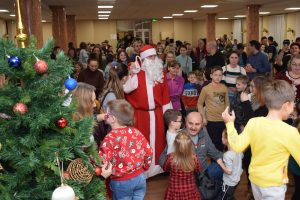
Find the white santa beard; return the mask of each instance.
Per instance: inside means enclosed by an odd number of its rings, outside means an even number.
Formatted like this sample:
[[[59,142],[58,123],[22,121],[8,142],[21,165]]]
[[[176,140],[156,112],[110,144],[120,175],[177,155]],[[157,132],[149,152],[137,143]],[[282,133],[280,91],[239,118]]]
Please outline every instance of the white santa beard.
[[[161,81],[162,77],[162,74],[163,66],[158,58],[156,56],[155,60],[150,60],[152,59],[145,58],[142,64],[142,68],[146,73],[147,76],[149,80],[154,82]]]

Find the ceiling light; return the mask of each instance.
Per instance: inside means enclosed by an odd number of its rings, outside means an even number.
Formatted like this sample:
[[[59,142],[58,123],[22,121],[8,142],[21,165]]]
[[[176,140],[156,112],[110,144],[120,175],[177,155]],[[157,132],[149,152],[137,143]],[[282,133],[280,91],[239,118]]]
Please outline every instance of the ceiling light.
[[[259,14],[263,15],[270,14],[270,12],[259,12]]]
[[[201,8],[213,8],[218,7],[218,5],[202,5]]]
[[[170,19],[174,17],[171,16],[166,16],[162,18],[166,19]]]
[[[289,8],[285,8],[285,10],[300,10],[300,7],[291,7]]]
[[[111,11],[98,11],[98,13],[107,14],[111,13]]]
[[[97,19],[104,20],[108,19],[108,17],[100,17]]]
[[[98,17],[109,17],[109,15],[98,15]]]
[[[243,18],[247,16],[245,15],[235,15],[234,17],[239,18]]]
[[[222,20],[226,20],[230,18],[221,17],[217,19]]]
[[[183,12],[188,13],[194,13],[199,11],[197,10],[186,10]]]
[[[109,9],[114,7],[111,5],[107,5],[105,6],[98,6],[98,8],[108,8]]]
[[[183,16],[185,14],[172,14],[172,16]]]
[[[46,22],[46,20],[42,20],[42,22]]]
[[[0,9],[0,12],[4,13],[5,12],[9,12],[9,11],[4,9]]]
[[[9,16],[13,17],[17,16],[15,14],[10,14]]]

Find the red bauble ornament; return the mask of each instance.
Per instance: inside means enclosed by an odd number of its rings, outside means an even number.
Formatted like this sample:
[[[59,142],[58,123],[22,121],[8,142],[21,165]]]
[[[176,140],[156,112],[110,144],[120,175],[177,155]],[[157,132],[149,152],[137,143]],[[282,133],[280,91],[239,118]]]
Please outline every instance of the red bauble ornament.
[[[35,70],[38,74],[42,74],[47,72],[48,67],[46,62],[42,60],[37,60],[37,61],[34,66]]]
[[[64,118],[63,117],[61,118],[56,121],[56,125],[57,127],[62,129],[66,127],[68,125],[68,121]]]
[[[102,169],[101,168],[97,166],[95,169],[95,174],[96,176],[100,176],[102,172]]]
[[[28,110],[27,106],[23,103],[19,102],[21,103],[16,103],[13,108],[13,112],[16,114],[25,114]]]

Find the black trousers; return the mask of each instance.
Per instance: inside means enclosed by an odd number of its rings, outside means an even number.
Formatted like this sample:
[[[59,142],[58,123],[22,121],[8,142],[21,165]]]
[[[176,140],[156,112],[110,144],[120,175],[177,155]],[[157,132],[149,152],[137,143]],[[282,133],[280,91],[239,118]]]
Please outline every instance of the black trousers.
[[[234,195],[235,189],[236,191],[237,186],[234,186],[234,187],[223,184],[222,189],[222,191],[218,196],[217,200],[235,200]]]
[[[206,127],[209,135],[213,143],[218,150],[222,152],[224,151],[224,145],[222,143],[222,133],[225,128],[225,123],[223,121],[217,122],[208,121],[208,122]]]
[[[299,200],[300,198],[300,176],[294,175],[295,187],[295,191],[292,197],[292,200]]]

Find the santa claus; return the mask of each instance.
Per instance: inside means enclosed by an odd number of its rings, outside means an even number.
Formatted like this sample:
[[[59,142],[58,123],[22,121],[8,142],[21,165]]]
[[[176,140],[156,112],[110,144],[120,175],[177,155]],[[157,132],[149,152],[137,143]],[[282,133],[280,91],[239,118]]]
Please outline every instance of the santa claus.
[[[159,157],[163,150],[166,144],[163,114],[166,110],[172,108],[170,99],[167,82],[163,72],[163,65],[157,56],[156,51],[151,45],[145,45],[140,51],[140,56],[141,62],[138,61],[140,57],[137,57],[135,62],[128,64],[131,72],[130,78],[127,81],[124,86],[125,97],[135,109],[135,127],[143,133],[150,143],[154,153],[152,165],[146,173],[147,177],[152,177],[164,171],[161,168],[158,164]]]

